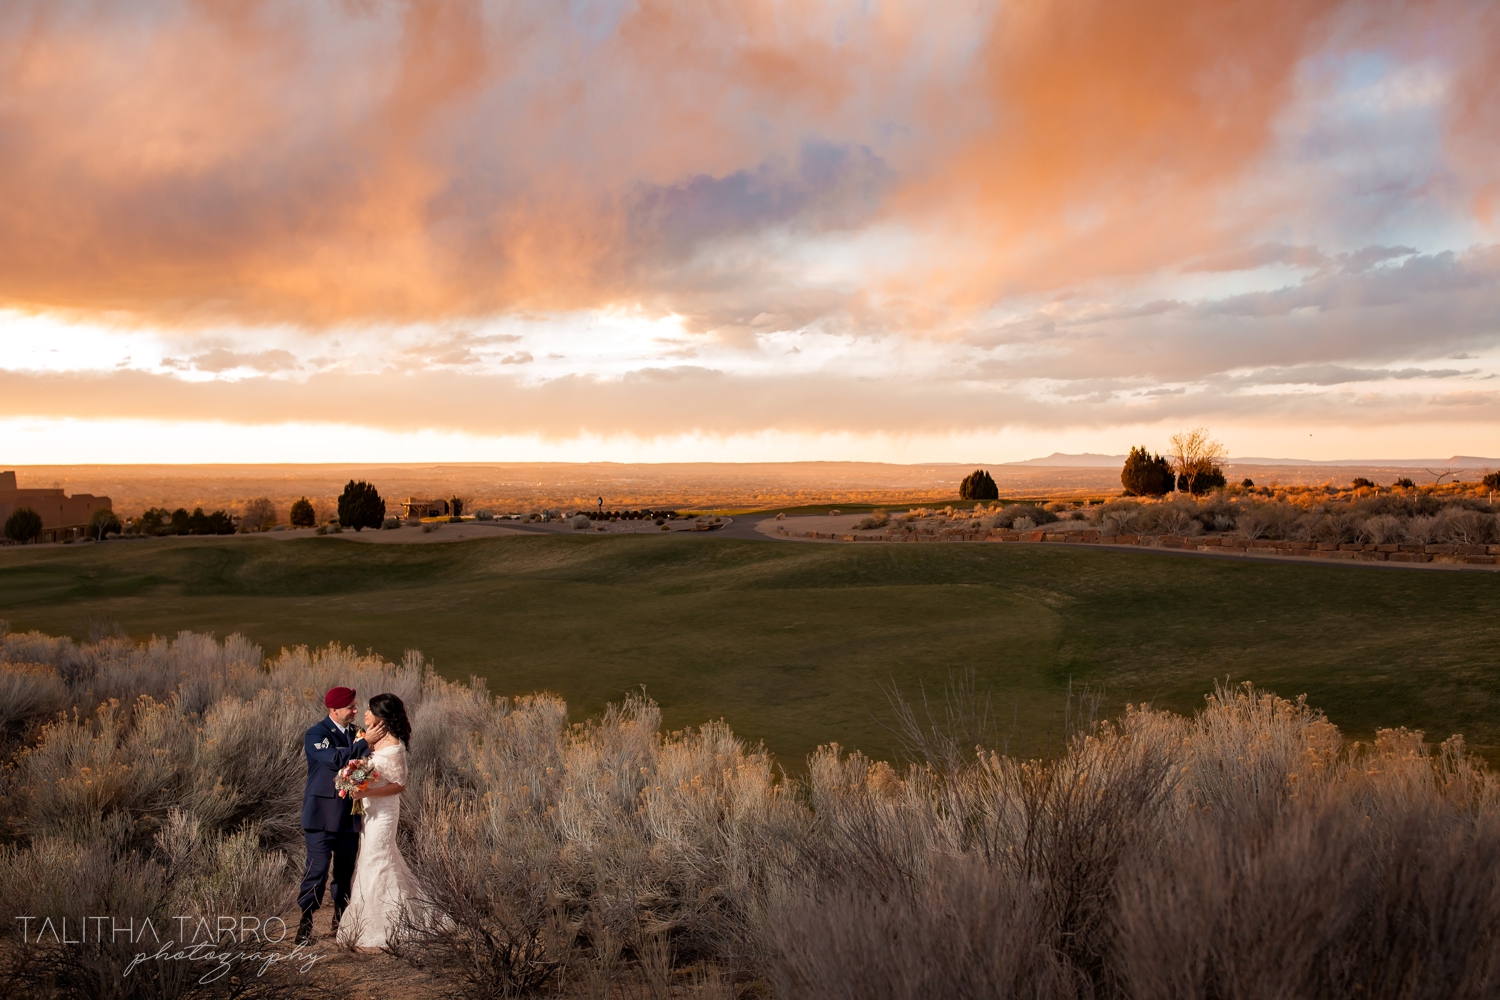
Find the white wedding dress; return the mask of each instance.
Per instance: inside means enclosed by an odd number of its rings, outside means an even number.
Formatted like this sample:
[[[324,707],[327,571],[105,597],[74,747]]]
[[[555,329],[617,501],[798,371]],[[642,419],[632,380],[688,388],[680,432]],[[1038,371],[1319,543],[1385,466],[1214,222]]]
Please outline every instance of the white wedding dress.
[[[337,937],[339,944],[359,948],[384,948],[398,932],[403,908],[414,918],[430,917],[413,876],[398,848],[397,834],[402,794],[366,798],[362,833],[349,903],[342,916]],[[405,747],[399,742],[372,752],[377,774],[369,787],[374,788],[393,783],[405,786],[408,772]]]

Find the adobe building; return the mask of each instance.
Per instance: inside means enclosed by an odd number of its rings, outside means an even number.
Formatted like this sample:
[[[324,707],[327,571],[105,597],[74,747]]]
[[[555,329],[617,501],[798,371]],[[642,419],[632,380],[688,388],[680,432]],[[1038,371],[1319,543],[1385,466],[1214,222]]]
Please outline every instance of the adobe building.
[[[94,511],[101,509],[112,509],[110,497],[81,493],[67,496],[61,488],[19,489],[16,471],[2,471],[0,475],[0,526],[19,508],[29,508],[41,516],[43,527],[42,540],[53,541],[81,537]]]
[[[406,518],[417,518],[458,516],[462,514],[462,501],[456,497],[449,499],[426,499],[410,497],[402,502]]]

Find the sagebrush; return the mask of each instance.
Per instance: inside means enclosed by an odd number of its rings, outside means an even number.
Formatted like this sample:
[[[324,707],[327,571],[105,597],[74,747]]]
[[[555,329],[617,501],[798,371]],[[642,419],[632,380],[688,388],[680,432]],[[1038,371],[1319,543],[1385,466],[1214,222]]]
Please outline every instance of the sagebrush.
[[[427,966],[459,996],[488,997],[603,989],[627,967],[656,995],[753,993],[786,998],[1009,997],[1048,998],[1489,997],[1500,988],[1500,787],[1455,736],[1433,747],[1418,732],[1385,731],[1371,744],[1350,743],[1313,707],[1244,686],[1219,688],[1192,719],[1140,706],[1111,722],[1081,726],[1054,760],[1016,760],[964,732],[911,732],[918,760],[896,767],[828,744],[789,774],[720,723],[664,734],[655,704],[635,697],[577,724],[555,696],[494,697],[481,683],[441,679],[413,652],[397,665],[341,647],[285,650],[270,659],[241,639],[185,634],[138,644],[117,637],[86,644],[32,633],[0,635],[0,694],[6,743],[0,893],[11,916],[122,912],[273,913],[289,910],[302,856],[300,736],[333,684],[398,693],[413,711],[412,774],[402,844],[430,899],[453,919],[440,934],[413,930],[395,952]],[[167,962],[122,980],[123,950],[23,947],[7,918],[2,989],[11,996],[220,996],[294,989],[286,977],[202,985]],[[896,712],[914,731],[918,714]]]

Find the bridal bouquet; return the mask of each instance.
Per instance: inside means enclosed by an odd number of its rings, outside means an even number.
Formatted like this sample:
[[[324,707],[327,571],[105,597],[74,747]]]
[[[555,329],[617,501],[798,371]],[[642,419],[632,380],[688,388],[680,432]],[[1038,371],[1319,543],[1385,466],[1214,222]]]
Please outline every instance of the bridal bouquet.
[[[372,758],[361,758],[352,760],[341,769],[335,779],[335,786],[341,799],[353,792],[366,790],[371,780],[379,776]],[[362,815],[365,811],[363,799],[356,799],[351,811],[353,815]]]

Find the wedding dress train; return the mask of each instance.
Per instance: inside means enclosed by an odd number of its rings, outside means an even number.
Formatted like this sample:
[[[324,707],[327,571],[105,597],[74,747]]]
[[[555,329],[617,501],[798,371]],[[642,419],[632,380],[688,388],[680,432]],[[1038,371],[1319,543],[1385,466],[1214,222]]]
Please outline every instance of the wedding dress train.
[[[337,939],[341,945],[363,948],[384,948],[399,931],[401,914],[404,908],[412,919],[433,920],[428,907],[422,902],[418,886],[396,844],[402,794],[398,794],[366,798],[363,831],[355,869],[350,901],[341,919]],[[394,783],[405,785],[407,781],[406,749],[399,743],[372,752],[378,777],[371,782],[372,788]]]

